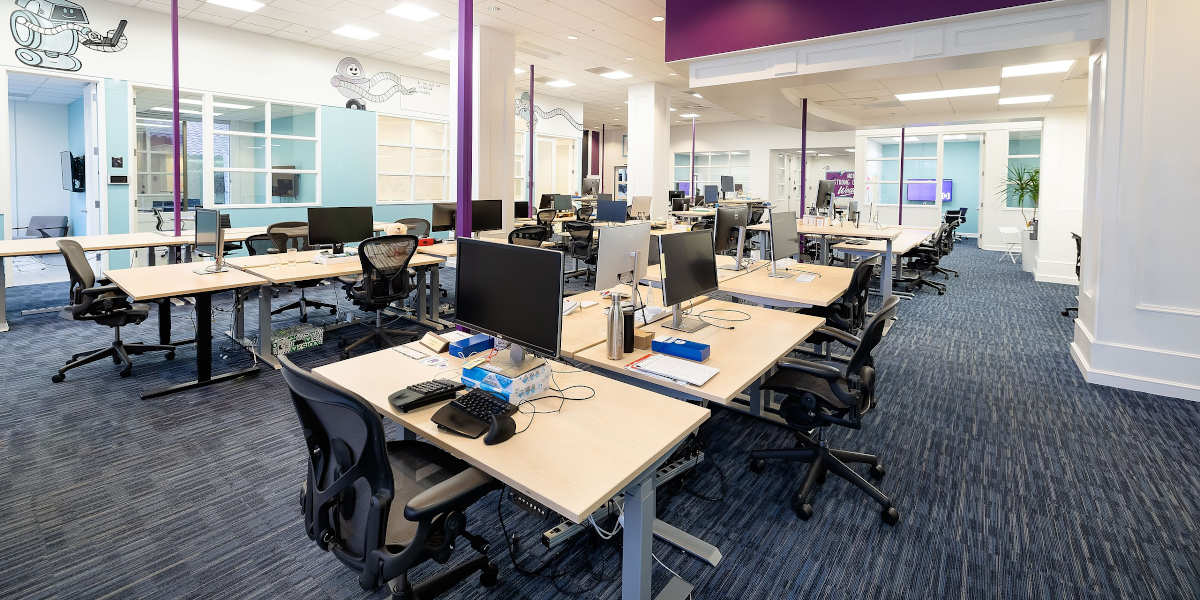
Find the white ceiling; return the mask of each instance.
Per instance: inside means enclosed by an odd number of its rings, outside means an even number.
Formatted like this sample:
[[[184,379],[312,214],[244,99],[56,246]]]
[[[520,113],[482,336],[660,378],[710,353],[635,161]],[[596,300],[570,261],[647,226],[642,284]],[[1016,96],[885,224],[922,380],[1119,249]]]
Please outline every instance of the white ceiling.
[[[8,92],[10,100],[29,101],[52,104],[67,105],[82,97],[86,82],[70,79],[49,77],[33,74],[14,72],[8,75]]]
[[[664,22],[651,22],[651,17],[665,15],[665,0],[476,0],[474,23],[510,32],[516,36],[516,64],[522,68],[534,63],[537,77],[564,78],[577,84],[569,88],[551,88],[540,82],[534,91],[583,103],[585,126],[598,129],[601,123],[625,125],[627,113],[625,106],[628,85],[656,81],[672,87],[671,104],[679,109],[676,114],[699,112],[707,123],[741,118],[685,93],[688,78],[669,68],[664,61]],[[369,57],[450,74],[450,62],[427,57],[423,53],[440,47],[452,50],[456,47],[458,2],[450,0],[414,0],[440,15],[420,23],[385,14],[401,0],[259,0],[267,5],[252,14],[196,0],[178,0],[182,21],[199,21],[355,54],[359,58]],[[359,41],[332,34],[332,30],[344,25],[356,25],[382,34],[370,40]],[[169,14],[170,3],[163,0],[112,0],[119,3]],[[610,80],[585,70],[594,67],[607,67],[633,74],[628,80]],[[518,90],[528,85],[528,73],[514,76]],[[675,117],[671,124],[683,123]]]

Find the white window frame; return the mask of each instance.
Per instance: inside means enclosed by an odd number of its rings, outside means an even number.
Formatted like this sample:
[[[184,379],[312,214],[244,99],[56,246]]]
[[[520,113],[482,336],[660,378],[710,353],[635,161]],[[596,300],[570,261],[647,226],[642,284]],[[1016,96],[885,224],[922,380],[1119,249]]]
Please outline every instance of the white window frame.
[[[377,205],[435,204],[453,201],[449,197],[449,183],[450,179],[449,168],[450,162],[448,138],[450,134],[449,121],[445,119],[432,118],[426,115],[414,115],[399,113],[376,113],[376,149],[375,196]],[[381,118],[405,119],[410,122],[410,144],[383,143],[379,135]],[[410,177],[409,199],[405,200],[384,200],[379,198],[379,180],[381,176]],[[408,173],[400,173],[384,170],[380,164],[379,147],[409,148],[410,156]],[[416,121],[423,121],[443,125],[442,148],[415,145],[413,135]],[[443,151],[443,174],[419,173],[415,172],[415,154],[418,149]],[[443,178],[442,200],[415,200],[416,189],[415,177],[439,177]]]
[[[541,133],[535,131],[534,155],[532,160],[536,161],[538,154],[536,141],[543,140],[554,142],[561,140],[568,140],[574,142],[568,166],[574,172],[569,178],[572,188],[565,192],[557,191],[553,193],[565,193],[571,195],[578,195],[581,191],[581,179],[578,175],[582,166],[582,138],[564,135]],[[529,135],[527,123],[522,128],[520,118],[514,133],[514,145],[516,136],[521,136],[522,150],[519,154],[514,150],[514,158],[524,157],[519,174],[514,174],[514,180],[522,180],[522,196],[514,201],[523,201],[529,192],[526,181],[531,158],[527,157],[529,144]],[[559,162],[556,154],[551,155],[551,173],[557,172]],[[534,189],[534,202],[538,201],[536,189]],[[534,162],[535,178],[536,184],[536,162]]]
[[[202,193],[205,208],[225,209],[296,207],[313,207],[322,205],[321,170],[321,106],[289,101],[274,101],[267,99],[220,93],[204,92],[203,97],[203,171],[206,182]],[[315,202],[275,202],[270,194],[270,180],[265,203],[239,203],[215,204],[215,179],[217,173],[240,173],[280,174],[314,174]],[[223,99],[240,100],[264,103],[264,133],[251,132],[215,131],[213,103],[214,95]],[[215,167],[215,137],[218,133],[222,135],[262,139],[264,144],[264,168],[237,167]],[[282,139],[314,142],[314,155],[315,169],[272,169],[272,139]],[[281,104],[312,109],[314,113],[314,136],[301,136],[286,134],[272,134],[272,104]]]
[[[709,157],[710,165],[705,167],[710,177],[712,176],[711,156],[717,154],[725,154],[728,161],[726,172],[717,174],[715,179],[703,179],[698,176],[695,185],[701,192],[704,185],[720,185],[720,177],[724,175],[733,176],[736,184],[740,181],[743,185],[743,193],[750,193],[749,186],[749,176],[742,178],[734,177],[733,155],[745,155],[748,161],[752,161],[752,153],[748,150],[734,149],[736,150],[711,150],[697,151],[696,155],[704,155]],[[672,188],[676,188],[678,183],[687,183],[687,179],[679,179],[675,177],[675,169],[684,167],[675,165],[675,158],[680,155],[689,156],[689,164],[691,151],[687,152],[676,152],[672,154]],[[737,165],[751,171],[754,163],[750,162],[746,165]],[[688,164],[689,174],[693,166]],[[696,190],[692,190],[691,194],[696,195]]]
[[[1022,133],[1028,131],[1035,131],[1038,133],[1039,147],[1039,154],[1008,154],[1008,149],[1011,148],[1011,143],[1006,149],[1005,172],[1004,177],[1006,179],[1011,160],[1015,158],[1020,159],[1034,158],[1038,160],[1038,168],[1040,171],[1040,151],[1044,138],[1044,127],[1033,130],[1021,130]],[[1007,191],[1004,197],[1004,201],[999,208],[1002,210],[1012,212],[1018,212],[1023,209],[1019,206],[1008,206],[1008,199]],[[1016,130],[1008,132],[1010,137]]]

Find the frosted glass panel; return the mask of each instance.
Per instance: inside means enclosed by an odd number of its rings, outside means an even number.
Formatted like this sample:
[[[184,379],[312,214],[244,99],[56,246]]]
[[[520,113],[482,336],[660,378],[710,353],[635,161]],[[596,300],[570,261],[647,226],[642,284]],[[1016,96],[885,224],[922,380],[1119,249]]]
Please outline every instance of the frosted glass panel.
[[[378,147],[378,168],[381,173],[402,174],[408,174],[410,171],[411,149],[406,147],[384,146]]]
[[[378,143],[385,144],[410,145],[412,137],[411,130],[412,125],[412,120],[380,116],[378,122]]]
[[[391,176],[382,175],[378,177],[377,201],[407,201],[411,199],[411,177],[407,176]]]
[[[441,148],[445,148],[445,124],[418,120],[413,122],[413,145]]]
[[[435,177],[415,176],[415,194],[414,199],[418,201],[441,201],[445,199],[445,177]]]
[[[415,174],[432,175],[440,175],[445,174],[445,162],[444,158],[446,154],[444,150],[433,150],[417,148],[413,150],[413,169]]]
[[[690,153],[675,153],[675,166],[690,166]]]

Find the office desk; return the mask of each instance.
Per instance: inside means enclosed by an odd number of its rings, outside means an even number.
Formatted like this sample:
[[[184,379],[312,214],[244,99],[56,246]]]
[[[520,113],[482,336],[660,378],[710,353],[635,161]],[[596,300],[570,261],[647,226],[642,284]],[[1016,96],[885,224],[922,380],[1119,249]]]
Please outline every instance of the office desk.
[[[562,318],[562,330],[560,346],[560,352],[562,356],[569,359],[574,357],[578,352],[597,345],[603,345],[607,338],[607,315],[605,309],[611,306],[611,300],[603,298],[600,291],[592,290],[571,296],[565,299],[578,302],[590,301],[598,304],[585,308],[581,307]],[[662,306],[662,296],[661,289],[643,286],[640,291],[643,301],[649,306]],[[708,300],[706,295],[695,300],[697,305]],[[671,312],[666,312],[658,320],[670,318]],[[628,291],[628,286],[617,286]]]
[[[264,280],[252,274],[231,268],[221,273],[197,274],[193,270],[208,263],[195,262],[177,264],[117,269],[106,272],[106,276],[136,302],[186,296],[194,296],[196,303],[197,322],[195,339],[197,354],[197,380],[142,394],[144,399],[205,386],[259,373],[257,367],[237,371],[212,377],[212,318],[211,295],[216,292],[246,287],[257,287],[264,284]],[[170,303],[160,303],[160,332],[162,325],[161,319],[171,319],[165,307]]]
[[[881,274],[881,292],[885,298],[891,295],[893,284],[893,267],[894,261],[893,242],[902,234],[902,228],[897,226],[876,228],[869,226],[858,227],[852,224],[830,225],[807,225],[802,218],[797,218],[797,232],[804,235],[822,236],[822,262],[828,264],[829,249],[828,240],[830,236],[880,240],[884,242],[883,266]],[[764,232],[768,239],[770,234],[769,223],[761,223],[747,228],[748,231]]]
[[[388,394],[414,383],[444,376],[447,371],[461,369],[462,360],[447,356],[448,368],[429,367],[390,348],[315,369],[316,373],[362,396],[381,414],[401,424],[408,431],[449,452],[578,524],[624,490],[624,522],[622,570],[622,600],[651,600],[650,577],[653,565],[651,555],[652,529],[655,518],[654,474],[681,442],[710,416],[708,410],[556,362],[552,364],[558,386],[586,385],[597,392],[591,400],[565,402],[560,413],[537,415],[527,430],[496,446],[486,446],[482,438],[470,439],[440,430],[430,419],[441,403],[406,413],[395,412],[387,401]],[[544,399],[533,403],[537,410],[557,409],[561,400]],[[529,420],[529,415],[514,415],[519,431]]]
[[[935,233],[935,229],[911,227],[904,226],[899,236],[892,241],[891,252],[898,257],[903,255],[922,243]],[[861,255],[881,254],[887,251],[885,240],[874,239],[865,244],[860,245],[841,243],[834,245],[833,249],[852,254]]]
[[[854,269],[832,266],[801,263],[793,266],[789,277],[771,277],[769,266],[720,283],[720,289],[737,297],[767,306],[797,308],[813,306],[827,306],[841,297],[849,287]],[[818,273],[819,277],[807,282],[796,281],[796,277],[804,275],[800,270]]]
[[[744,260],[745,266],[741,269],[735,271],[724,267],[733,265],[737,261],[734,257],[723,255],[716,255],[718,284],[722,283],[731,279],[743,276],[752,270],[762,269],[769,265],[768,261]],[[655,287],[661,287],[662,277],[660,264],[648,266],[646,276],[643,280],[648,282]]]
[[[685,210],[681,211],[670,211],[673,215],[693,220],[709,217],[715,217],[717,211],[713,210]]]
[[[230,266],[259,277],[263,282],[258,292],[259,300],[259,341],[257,352],[260,358],[277,368],[278,364],[271,351],[272,330],[271,317],[271,287],[299,282],[334,278],[361,274],[361,261],[357,256],[342,258],[322,264],[311,262],[320,251],[314,250],[295,253],[298,262],[287,262],[289,256],[283,253],[231,258],[226,261]],[[436,329],[444,329],[447,325],[440,321],[440,298],[429,299],[425,280],[419,276],[417,288],[417,323]],[[437,271],[440,265],[445,262],[444,258],[428,255],[416,254],[410,259],[409,267],[417,270],[419,274],[427,272],[429,289],[437,290],[440,283]],[[233,333],[234,338],[245,344],[239,321]]]
[[[749,321],[729,322],[705,319],[731,329],[724,329],[710,325],[694,333],[683,333],[664,328],[667,321],[660,321],[642,329],[654,333],[657,339],[675,336],[711,345],[710,357],[704,364],[721,370],[703,386],[698,387],[661,378],[626,368],[629,363],[649,353],[645,350],[637,350],[616,361],[607,358],[607,348],[602,344],[579,352],[573,357],[577,361],[684,393],[704,400],[732,406],[743,390],[752,387],[748,402],[750,414],[761,417],[764,404],[762,395],[757,388],[760,378],[772,370],[778,360],[810,336],[814,330],[825,323],[824,318],[711,299],[697,307],[698,311],[725,310],[746,312],[752,316]],[[735,312],[715,315],[732,318],[743,318]]]
[[[61,253],[56,245],[59,240],[69,239],[78,242],[85,252],[145,248],[150,250],[150,264],[154,265],[155,257],[154,248],[160,246],[181,246],[190,244],[193,238],[165,238],[154,232],[75,236],[8,240],[0,240],[0,333],[10,330],[6,317],[6,278],[5,259],[9,257],[48,255]]]
[[[452,240],[448,241],[444,241],[425,246],[418,246],[418,253],[444,258],[457,257],[457,244]]]

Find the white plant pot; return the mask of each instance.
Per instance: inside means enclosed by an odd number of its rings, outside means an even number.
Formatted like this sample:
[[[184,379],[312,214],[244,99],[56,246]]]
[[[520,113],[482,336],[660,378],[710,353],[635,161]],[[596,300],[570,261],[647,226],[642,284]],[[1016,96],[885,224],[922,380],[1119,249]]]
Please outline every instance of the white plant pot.
[[[1026,272],[1033,273],[1036,268],[1038,248],[1038,241],[1030,239],[1030,230],[1023,230],[1021,234],[1021,262],[1022,270]]]

